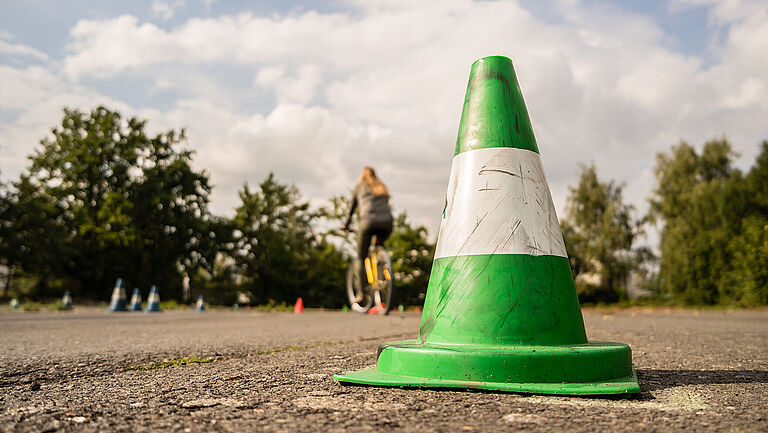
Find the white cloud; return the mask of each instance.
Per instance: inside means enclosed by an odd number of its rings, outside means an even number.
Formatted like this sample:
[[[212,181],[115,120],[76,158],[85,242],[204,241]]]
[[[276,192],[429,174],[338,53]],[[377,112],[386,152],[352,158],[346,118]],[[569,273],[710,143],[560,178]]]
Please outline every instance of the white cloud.
[[[166,1],[162,0],[154,0],[150,6],[150,10],[154,16],[159,18],[165,21],[170,20],[175,14],[175,10],[185,5],[185,1],[183,0]],[[211,5],[207,4],[205,5],[209,7]]]
[[[254,80],[255,85],[274,90],[278,103],[289,102],[293,102],[306,105],[310,103],[314,100],[318,87],[322,82],[322,68],[316,65],[299,65],[296,69],[294,76],[286,76],[286,67],[282,65],[268,66],[260,69]]]
[[[12,36],[9,32],[0,30],[0,56],[4,55],[11,57],[18,57],[16,56],[32,58],[42,60],[47,60],[48,56],[44,53],[26,45],[9,42],[12,38]]]
[[[599,3],[555,2],[555,11],[564,22],[545,23],[514,2],[475,2],[457,0],[435,3],[363,0],[349,3],[350,11],[337,13],[299,12],[283,15],[257,16],[251,13],[211,18],[193,18],[168,31],[128,15],[105,20],[81,20],[71,29],[67,55],[43,70],[6,69],[19,75],[43,74],[38,86],[0,84],[11,110],[22,112],[26,123],[10,122],[0,128],[26,130],[26,140],[37,139],[59,117],[53,104],[86,106],[104,99],[83,85],[91,80],[137,74],[155,81],[152,91],[173,90],[179,95],[164,108],[128,107],[149,119],[151,128],[187,128],[198,166],[208,168],[217,187],[214,193],[215,210],[226,213],[236,202],[236,192],[246,180],[254,184],[272,170],[284,181],[296,183],[308,197],[317,200],[348,191],[363,165],[374,165],[393,191],[395,207],[406,210],[436,234],[470,63],[482,56],[500,54],[512,57],[530,113],[557,208],[563,210],[568,184],[574,181],[578,162],[596,162],[601,176],[627,183],[628,198],[642,210],[653,182],[651,169],[655,154],[684,139],[696,144],[726,132],[746,162],[755,155],[757,142],[768,137],[768,59],[768,10],[764,3],[729,1],[699,5],[679,0],[670,7],[708,7],[712,24],[726,30],[712,62],[666,49],[668,37],[652,19]],[[14,155],[1,160],[4,177],[28,149],[0,137],[0,146],[14,148]],[[231,78],[228,71],[250,71],[244,83]],[[35,99],[35,105],[13,102],[25,98]]]
[[[12,121],[0,122],[0,172],[4,178],[16,177],[27,167],[27,156],[32,153],[38,142],[47,135],[50,129],[60,121],[63,107],[79,107],[87,110],[101,103],[119,110],[128,115],[132,114],[132,108],[126,104],[78,85],[70,83],[43,66],[31,66],[16,68],[0,64],[0,114],[9,113]]]
[[[200,0],[200,3],[205,7],[207,11],[210,11],[211,7],[217,0]]]

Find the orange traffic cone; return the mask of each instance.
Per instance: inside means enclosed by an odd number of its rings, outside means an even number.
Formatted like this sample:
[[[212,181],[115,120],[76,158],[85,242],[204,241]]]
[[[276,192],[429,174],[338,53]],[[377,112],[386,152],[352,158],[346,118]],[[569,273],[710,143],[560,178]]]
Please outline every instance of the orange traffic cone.
[[[368,314],[373,314],[371,315],[379,314],[380,312],[380,310],[378,306],[374,305],[368,310]],[[382,303],[382,308],[386,308],[387,307],[383,304]]]
[[[294,307],[294,312],[295,314],[299,314],[303,312],[304,308],[303,303],[303,301],[301,297],[298,297]]]

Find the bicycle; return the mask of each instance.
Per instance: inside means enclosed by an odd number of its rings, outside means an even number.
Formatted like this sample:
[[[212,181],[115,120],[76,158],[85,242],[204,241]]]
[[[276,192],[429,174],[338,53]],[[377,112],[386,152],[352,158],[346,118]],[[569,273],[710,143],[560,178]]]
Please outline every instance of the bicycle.
[[[373,308],[377,309],[376,313],[386,315],[390,312],[393,287],[393,275],[390,255],[382,243],[376,238],[374,245],[364,263],[365,275],[367,284],[361,284],[357,271],[360,259],[356,257],[351,261],[347,274],[347,294],[349,303],[353,311],[361,313],[367,313]]]

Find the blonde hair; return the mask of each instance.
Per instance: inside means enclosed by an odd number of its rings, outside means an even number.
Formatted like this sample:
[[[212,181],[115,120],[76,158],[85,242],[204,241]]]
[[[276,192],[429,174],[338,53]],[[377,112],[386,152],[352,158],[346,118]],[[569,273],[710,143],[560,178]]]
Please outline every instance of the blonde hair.
[[[363,185],[369,189],[374,195],[379,196],[390,196],[387,188],[379,179],[376,175],[373,167],[367,166],[363,168],[363,169],[359,179],[359,183]]]

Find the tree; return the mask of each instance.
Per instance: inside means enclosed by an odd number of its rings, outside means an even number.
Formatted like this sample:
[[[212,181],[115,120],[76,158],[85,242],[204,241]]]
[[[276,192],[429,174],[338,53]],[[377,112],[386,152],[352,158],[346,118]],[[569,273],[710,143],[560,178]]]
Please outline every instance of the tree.
[[[49,286],[58,287],[67,279],[63,274],[69,254],[69,232],[60,217],[62,209],[55,199],[42,193],[41,188],[33,183],[28,176],[22,175],[18,181],[9,186],[4,186],[0,196],[0,264],[6,267],[5,281],[3,285],[6,292],[10,289],[14,277],[26,277],[36,285],[41,285],[43,291]]]
[[[738,232],[729,240],[727,250],[731,258],[728,269],[722,280],[720,292],[722,300],[733,304],[751,306],[768,304],[768,141],[764,141],[755,163],[745,178],[741,191],[734,187],[740,194],[745,211]]]
[[[18,249],[14,239],[16,232],[13,227],[15,219],[15,195],[11,189],[4,183],[0,181],[0,271],[3,271],[0,275],[0,299],[6,297],[9,292],[14,269],[18,262],[19,258],[17,253]]]
[[[633,248],[634,244],[641,232],[641,224],[632,218],[633,207],[623,203],[623,186],[610,182],[601,182],[598,178],[595,166],[582,166],[577,186],[570,189],[565,217],[561,223],[563,233],[579,296],[582,301],[615,301],[625,296],[629,273],[638,268],[643,261],[644,250]]]
[[[731,263],[722,280],[723,287],[720,292],[725,301],[732,304],[747,306],[768,305],[768,218],[751,214],[742,221],[742,232],[728,243],[728,252],[731,257]]]
[[[180,274],[190,274],[199,267],[211,270],[220,243],[228,240],[229,234],[221,221],[211,217],[208,209],[210,189],[206,172],[195,172],[190,166],[192,154],[189,150],[174,149],[174,143],[183,143],[184,133],[169,131],[158,141],[153,143],[140,179],[133,184],[128,197],[132,205],[130,213],[134,228],[142,241],[135,244],[138,285],[147,286],[156,282],[163,285],[173,298],[179,299],[181,295]]]
[[[723,276],[728,273],[733,256],[729,248],[730,241],[742,231],[742,221],[747,211],[748,196],[742,174],[732,164],[734,154],[728,141],[724,138],[707,141],[699,154],[690,144],[682,142],[667,153],[658,154],[655,171],[657,183],[651,203],[651,216],[655,222],[662,223],[660,248],[661,254],[660,281],[662,293],[671,300],[691,304],[713,304],[726,301],[734,296],[730,287],[723,284]]]
[[[759,214],[764,216],[768,216],[768,139],[761,143],[759,152],[754,165],[750,170],[745,179],[747,192],[749,198],[749,205],[748,212],[754,214]]]
[[[234,248],[233,255],[238,274],[242,276],[242,288],[250,292],[252,303],[292,302],[298,297],[302,297],[306,305],[329,306],[341,306],[345,300],[344,289],[344,265],[347,257],[323,236],[314,234],[312,225],[321,215],[317,212],[311,211],[308,203],[301,200],[299,193],[295,187],[279,183],[271,173],[253,192],[247,184],[240,193],[241,205],[237,208],[233,219],[234,235]]]
[[[60,126],[56,127],[31,157],[29,171],[18,184],[19,202],[49,206],[49,212],[43,219],[63,229],[67,234],[50,265],[56,267],[53,276],[66,277],[75,281],[82,295],[103,298],[109,295],[113,281],[120,275],[131,285],[145,287],[157,283],[166,297],[179,299],[181,295],[181,274],[191,272],[197,266],[209,266],[215,253],[210,249],[212,232],[208,226],[210,217],[207,206],[210,189],[206,172],[195,172],[191,167],[192,153],[184,148],[184,131],[168,131],[151,136],[145,134],[146,121],[135,118],[124,120],[120,114],[103,107],[97,107],[89,113],[66,109]],[[34,263],[45,256],[46,244],[30,243],[31,251],[23,268],[41,273],[47,271]]]

